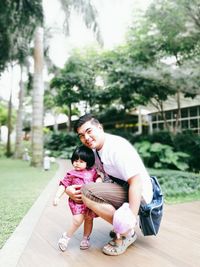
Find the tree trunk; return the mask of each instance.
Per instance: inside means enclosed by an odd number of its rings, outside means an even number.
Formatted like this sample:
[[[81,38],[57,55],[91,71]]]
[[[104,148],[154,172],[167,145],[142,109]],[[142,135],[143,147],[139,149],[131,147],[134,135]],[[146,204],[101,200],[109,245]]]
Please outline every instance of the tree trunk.
[[[53,131],[56,133],[58,133],[58,115],[55,111],[55,113],[53,113],[54,119]]]
[[[12,154],[11,149],[11,139],[10,141],[11,135],[11,127],[12,121],[11,123],[12,117],[12,99],[13,83],[13,66],[11,66],[11,81],[10,96],[8,104],[8,113],[7,124],[8,132],[7,137],[6,154],[7,157],[11,157]]]
[[[22,136],[23,134],[22,130],[23,126],[23,110],[24,94],[24,90],[23,75],[23,67],[21,64],[21,73],[20,84],[19,101],[19,105],[17,113],[16,131],[16,137],[15,150],[14,157],[17,158],[22,158],[23,152]]]
[[[8,130],[7,137],[6,155],[8,157],[10,157],[12,155],[11,148],[11,142],[10,137],[11,139],[10,135],[11,137],[11,125],[12,109],[12,91],[11,91],[9,100],[8,105],[8,117],[7,126]]]
[[[44,93],[43,70],[43,30],[41,27],[37,27],[35,32],[34,49],[34,71],[33,94],[33,99],[32,122],[32,154],[31,165],[34,166],[41,166],[43,161],[43,103]]]
[[[163,101],[160,101],[160,107],[161,113],[164,123],[164,129],[168,131],[170,131],[169,123],[168,122],[166,118],[166,115],[163,108]]]
[[[180,95],[180,90],[178,90],[177,93],[177,109],[176,120],[175,124],[174,133],[176,133],[180,131],[180,124],[181,110]]]
[[[68,117],[68,132],[71,132],[71,123],[72,109],[71,104],[69,104],[69,108]]]

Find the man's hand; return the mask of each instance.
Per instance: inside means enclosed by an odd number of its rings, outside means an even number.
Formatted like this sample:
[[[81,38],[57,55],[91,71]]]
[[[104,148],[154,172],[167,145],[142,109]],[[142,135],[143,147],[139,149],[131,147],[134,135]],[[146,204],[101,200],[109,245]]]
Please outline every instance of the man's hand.
[[[81,185],[70,185],[72,186],[68,186],[65,191],[70,198],[76,202],[76,203],[80,204],[84,203],[82,201],[80,189],[81,187]]]

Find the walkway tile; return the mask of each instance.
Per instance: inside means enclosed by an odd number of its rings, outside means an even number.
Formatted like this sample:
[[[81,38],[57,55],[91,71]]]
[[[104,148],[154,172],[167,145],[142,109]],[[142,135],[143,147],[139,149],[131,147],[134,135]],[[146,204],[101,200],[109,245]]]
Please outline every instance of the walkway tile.
[[[62,178],[67,169],[71,168],[70,162],[65,162],[60,165],[59,171],[47,187],[41,197],[41,204],[35,207],[38,213],[33,212],[31,216],[25,219],[31,224],[32,230],[29,229],[23,230],[23,224],[18,231],[18,235],[13,235],[12,239],[7,246],[3,254],[0,250],[0,267],[7,267],[85,267],[110,267],[111,265],[117,267],[128,267],[132,266],[137,267],[195,267],[199,266],[200,258],[200,234],[199,230],[200,214],[200,201],[175,205],[165,205],[163,218],[160,231],[157,236],[146,237],[142,236],[140,229],[137,229],[138,238],[135,243],[122,255],[116,257],[104,255],[101,251],[102,246],[109,240],[108,234],[112,227],[100,218],[94,219],[94,227],[91,239],[91,245],[90,249],[84,251],[79,249],[79,245],[82,237],[82,228],[77,231],[71,240],[67,251],[63,254],[57,246],[57,242],[62,232],[66,230],[70,224],[71,220],[71,214],[67,204],[67,196],[63,197],[57,207],[52,207],[52,201],[57,188],[59,178]],[[9,261],[12,255],[16,256],[14,261]],[[20,234],[23,245],[18,240]]]

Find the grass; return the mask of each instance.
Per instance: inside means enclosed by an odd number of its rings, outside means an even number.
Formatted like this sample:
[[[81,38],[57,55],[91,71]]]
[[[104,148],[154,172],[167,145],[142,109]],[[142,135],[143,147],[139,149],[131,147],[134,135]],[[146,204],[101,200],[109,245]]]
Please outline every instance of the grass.
[[[49,171],[45,171],[41,168],[30,167],[29,163],[21,160],[5,159],[0,158],[0,194],[1,198],[0,205],[0,249],[4,244],[5,242],[10,236],[14,231],[16,227],[27,212],[33,204],[42,191],[54,175],[57,169],[57,164],[53,164]]]

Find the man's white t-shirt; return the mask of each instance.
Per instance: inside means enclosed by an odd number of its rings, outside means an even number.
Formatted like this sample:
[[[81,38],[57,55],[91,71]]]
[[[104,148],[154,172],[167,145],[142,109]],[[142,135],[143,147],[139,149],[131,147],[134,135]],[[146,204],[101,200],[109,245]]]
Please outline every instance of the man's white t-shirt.
[[[102,149],[98,151],[100,157],[103,164],[104,170],[107,174],[120,179],[126,181],[131,177],[139,174],[142,179],[143,185],[142,196],[142,200],[146,202],[146,203],[150,203],[152,199],[152,186],[149,174],[148,173],[141,158],[136,150],[131,143],[122,137],[105,133],[105,141]]]

